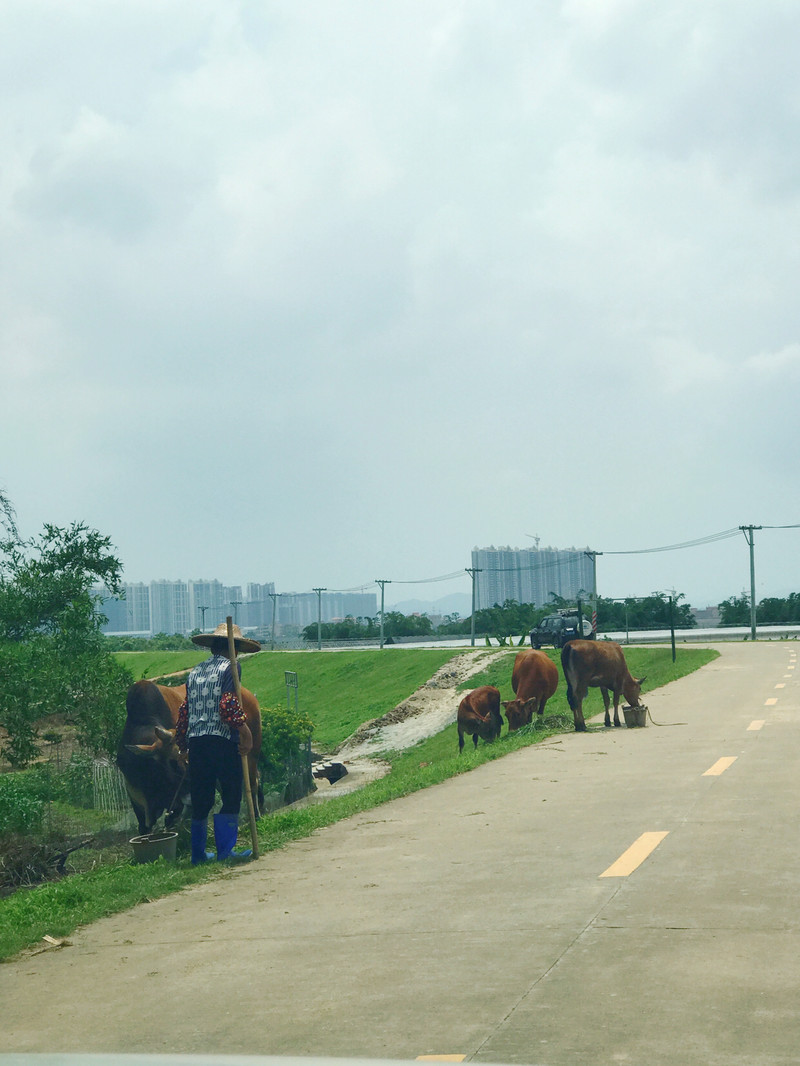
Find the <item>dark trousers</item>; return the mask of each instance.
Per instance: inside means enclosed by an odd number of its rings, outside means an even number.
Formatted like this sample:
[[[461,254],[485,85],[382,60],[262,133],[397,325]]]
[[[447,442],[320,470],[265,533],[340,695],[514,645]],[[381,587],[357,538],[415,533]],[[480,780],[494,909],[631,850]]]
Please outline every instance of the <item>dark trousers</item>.
[[[239,815],[243,785],[241,757],[238,750],[238,743],[218,736],[202,736],[188,739],[190,787],[192,807],[192,818],[196,820],[206,820],[214,804],[217,782],[219,785],[222,802],[221,813]]]

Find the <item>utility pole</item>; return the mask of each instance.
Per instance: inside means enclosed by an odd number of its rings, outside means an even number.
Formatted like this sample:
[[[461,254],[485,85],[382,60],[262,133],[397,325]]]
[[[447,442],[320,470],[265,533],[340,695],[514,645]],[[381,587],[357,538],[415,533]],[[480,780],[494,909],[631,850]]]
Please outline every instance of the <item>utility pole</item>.
[[[237,613],[236,608],[241,605],[242,601],[230,601],[230,605],[232,606],[233,610],[233,620],[235,624],[236,619]]]
[[[279,594],[274,592],[269,592],[268,594],[272,599],[272,615],[271,638],[271,650],[274,651],[275,645],[275,635],[276,613],[276,601]]]
[[[602,555],[604,553],[588,550],[583,553],[592,560],[592,565],[593,576],[592,585],[592,628],[595,638],[597,634],[597,581],[596,560],[598,555]]]
[[[476,575],[483,570],[480,568],[465,568],[465,571],[471,576],[472,582],[472,599],[471,622],[471,646],[475,647],[475,625],[476,603]]]
[[[674,593],[669,595],[669,620],[671,636],[672,663],[676,661],[675,623],[674,620],[674,609],[675,597]]]
[[[376,579],[376,584],[380,585],[381,591],[380,626],[380,649],[383,649],[384,645],[384,585],[392,582],[387,579]]]
[[[205,613],[208,608],[207,606],[199,606],[199,604],[197,609],[201,612],[201,632],[205,632],[205,625],[204,621]]]
[[[312,589],[318,595],[318,623],[317,627],[318,631],[318,650],[321,650],[322,645],[321,638],[321,593],[327,589],[321,587]]]
[[[751,640],[756,641],[756,602],[755,579],[754,552],[754,530],[762,530],[762,526],[749,525],[739,527],[744,534],[749,546],[750,558],[750,568],[751,588],[750,605],[751,627]]]

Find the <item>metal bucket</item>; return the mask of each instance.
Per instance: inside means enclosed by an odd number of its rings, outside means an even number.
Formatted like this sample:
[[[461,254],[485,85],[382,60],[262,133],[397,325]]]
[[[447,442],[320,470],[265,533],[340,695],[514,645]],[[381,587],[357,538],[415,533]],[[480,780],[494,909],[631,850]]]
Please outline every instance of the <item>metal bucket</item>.
[[[627,728],[645,727],[647,724],[647,707],[644,705],[638,705],[634,707],[623,706],[623,712]]]
[[[162,832],[158,834],[138,836],[130,839],[130,843],[133,849],[133,863],[150,863],[163,856],[166,861],[175,861],[178,832]]]

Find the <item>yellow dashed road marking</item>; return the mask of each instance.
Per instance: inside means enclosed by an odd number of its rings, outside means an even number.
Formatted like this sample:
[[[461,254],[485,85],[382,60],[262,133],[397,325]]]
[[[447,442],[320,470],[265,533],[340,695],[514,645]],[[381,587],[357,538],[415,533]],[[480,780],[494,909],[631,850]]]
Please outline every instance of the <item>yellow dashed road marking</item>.
[[[668,832],[647,832],[643,834],[609,867],[599,877],[625,877],[632,873],[655,849],[668,834]]]
[[[755,720],[747,727],[748,731],[756,731],[761,729],[765,724],[765,720]]]
[[[775,685],[775,689],[781,689],[785,688],[785,683],[781,682],[782,683],[778,683]]]
[[[773,706],[778,703],[778,699],[775,697],[771,698],[768,698],[765,702],[765,706]]]
[[[702,776],[719,776],[723,773],[736,761],[737,757],[722,757],[706,771]]]
[[[461,1062],[465,1060],[466,1056],[465,1054],[454,1054],[450,1055],[427,1055],[417,1056],[416,1061],[434,1061],[457,1062]]]

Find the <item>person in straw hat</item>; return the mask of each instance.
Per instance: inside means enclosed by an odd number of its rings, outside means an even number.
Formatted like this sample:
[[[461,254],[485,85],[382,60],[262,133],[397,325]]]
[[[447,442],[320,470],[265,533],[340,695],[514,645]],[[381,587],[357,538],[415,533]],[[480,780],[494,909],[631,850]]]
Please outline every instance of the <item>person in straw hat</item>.
[[[222,801],[221,811],[213,818],[217,860],[249,858],[251,850],[235,852],[243,784],[241,756],[248,754],[252,747],[252,737],[242,708],[236,696],[228,643],[227,626],[223,622],[211,633],[194,635],[191,639],[197,645],[211,649],[212,656],[194,668],[187,678],[187,696],[179,710],[175,741],[183,754],[188,754],[192,811],[191,834],[191,863],[195,865],[214,858],[214,854],[206,851],[209,814],[214,804],[218,783]],[[260,651],[260,643],[243,636],[239,627],[234,624],[233,635],[237,653]],[[237,660],[236,667],[241,678],[241,665]]]

